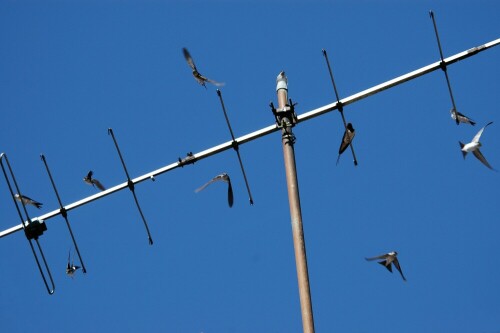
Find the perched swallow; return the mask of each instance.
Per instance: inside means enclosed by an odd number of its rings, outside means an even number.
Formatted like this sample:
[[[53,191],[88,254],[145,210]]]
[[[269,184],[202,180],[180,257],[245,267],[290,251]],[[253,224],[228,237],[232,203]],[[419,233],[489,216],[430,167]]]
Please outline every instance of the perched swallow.
[[[26,196],[22,195],[20,197],[20,195],[16,193],[15,195],[15,199],[21,202],[25,205],[27,205],[29,204],[34,206],[39,209],[41,208],[43,204],[32,199]]]
[[[475,135],[473,139],[470,143],[464,144],[463,143],[459,141],[464,160],[467,154],[467,153],[472,152],[477,159],[481,161],[484,165],[490,169],[494,170],[482,154],[479,149],[482,145],[480,141],[479,141],[482,134],[485,128],[489,125],[493,123],[494,122],[489,122],[489,123],[479,130],[479,132]]]
[[[459,123],[468,123],[474,126],[476,123],[471,119],[459,112],[454,108],[453,108],[450,110],[451,114],[451,118],[455,120],[457,125],[459,125]]]
[[[214,182],[218,181],[222,181],[228,183],[228,203],[230,208],[231,206],[232,208],[234,199],[233,198],[233,192],[230,178],[228,174],[227,173],[223,173],[215,177],[205,184],[194,191],[197,193],[201,191],[209,185]]]
[[[225,84],[207,78],[200,74],[197,69],[191,56],[186,48],[183,48],[183,53],[186,60],[189,66],[191,67],[193,76],[197,82],[206,88],[206,87],[205,83],[208,82],[213,84],[216,86],[222,86]]]
[[[86,183],[95,187],[96,186],[102,191],[106,190],[105,189],[105,188],[97,179],[93,178],[92,179],[93,171],[89,171],[87,175],[83,179]]]
[[[73,278],[74,273],[79,269],[82,267],[74,265],[72,260],[71,259],[71,251],[70,249],[68,256],[68,261],[66,269],[66,274],[72,278]]]
[[[341,155],[347,148],[351,143],[355,135],[355,130],[352,125],[351,123],[348,123],[345,130],[339,149],[339,153],[337,161],[337,165],[338,163]]]
[[[404,281],[406,281],[406,279],[403,274],[398,260],[397,257],[398,253],[395,251],[378,256],[369,258],[364,258],[368,261],[382,259],[384,260],[377,262],[387,268],[392,274],[392,268],[391,264],[393,263],[394,265],[401,275]]]

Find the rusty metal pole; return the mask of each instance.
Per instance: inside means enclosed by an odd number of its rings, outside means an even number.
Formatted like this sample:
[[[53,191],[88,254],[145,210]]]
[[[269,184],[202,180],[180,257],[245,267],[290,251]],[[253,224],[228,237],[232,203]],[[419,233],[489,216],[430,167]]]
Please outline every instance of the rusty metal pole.
[[[294,146],[295,136],[293,135],[292,128],[296,122],[296,118],[292,103],[287,104],[287,79],[283,71],[277,76],[277,86],[278,110],[276,110],[277,118],[282,129],[282,141],[286,174],[293,238],[300,300],[302,317],[303,329],[304,333],[314,333],[314,324],[310,291],[304,235],[302,221],[299,192],[294,151]]]

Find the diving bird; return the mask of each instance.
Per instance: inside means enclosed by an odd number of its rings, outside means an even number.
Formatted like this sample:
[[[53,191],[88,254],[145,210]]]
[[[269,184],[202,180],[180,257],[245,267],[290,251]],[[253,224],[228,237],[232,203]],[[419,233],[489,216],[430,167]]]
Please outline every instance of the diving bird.
[[[225,84],[210,79],[206,77],[199,73],[193,60],[191,56],[186,48],[183,48],[183,53],[186,60],[189,66],[191,67],[193,76],[197,82],[206,88],[206,87],[205,83],[208,82],[213,84],[216,86],[222,86]]]
[[[453,107],[450,111],[451,115],[451,118],[455,120],[457,125],[458,125],[461,123],[468,123],[474,126],[476,123],[471,119],[459,112],[454,108]]]
[[[29,204],[34,206],[39,209],[41,208],[43,204],[26,196],[22,195],[20,195],[16,193],[15,195],[15,199],[21,202],[25,205],[27,205]]]
[[[336,165],[337,163],[337,166],[341,155],[347,148],[351,143],[355,135],[355,130],[352,125],[351,123],[347,123],[345,131],[339,149],[339,153],[337,161]]]
[[[68,261],[66,269],[66,273],[69,277],[73,278],[74,273],[79,269],[82,267],[74,265],[72,260],[71,259],[71,251],[70,249],[68,256]]]
[[[385,267],[392,273],[392,264],[395,264],[394,265],[401,275],[404,281],[406,281],[406,279],[403,274],[398,260],[397,257],[398,253],[395,251],[378,256],[369,258],[364,258],[368,261],[376,260],[381,259],[381,261],[377,262]]]
[[[202,186],[195,190],[196,193],[200,192],[212,183],[218,181],[222,181],[228,183],[228,203],[230,208],[231,206],[232,208],[234,199],[233,198],[233,192],[230,178],[228,174],[227,173],[223,173],[219,175],[218,175]]]
[[[93,171],[89,171],[87,175],[83,179],[86,183],[95,187],[95,186],[102,191],[106,190],[105,189],[105,188],[97,179],[93,178],[92,179]]]
[[[479,160],[487,167],[490,169],[494,170],[482,154],[479,149],[482,145],[480,141],[479,141],[482,134],[485,128],[489,125],[493,123],[494,122],[489,122],[489,123],[479,130],[470,143],[464,144],[463,143],[459,141],[464,160],[467,154],[467,153],[472,152],[475,157]]]

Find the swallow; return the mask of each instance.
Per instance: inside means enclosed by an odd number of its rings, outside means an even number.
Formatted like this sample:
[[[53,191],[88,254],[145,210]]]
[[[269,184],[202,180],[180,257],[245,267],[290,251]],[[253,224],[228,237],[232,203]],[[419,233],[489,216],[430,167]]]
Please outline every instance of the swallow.
[[[69,277],[73,278],[74,273],[79,269],[82,267],[74,265],[72,260],[71,259],[71,251],[70,249],[68,256],[68,261],[66,269],[66,273]]]
[[[451,118],[455,120],[457,125],[458,125],[461,123],[468,123],[474,126],[476,123],[471,119],[459,112],[454,108],[453,107],[450,111],[451,115]]]
[[[493,123],[494,122],[489,122],[489,123],[479,130],[470,143],[464,144],[463,143],[459,141],[459,142],[464,160],[467,154],[467,153],[472,152],[476,158],[480,161],[487,167],[492,170],[494,170],[482,154],[479,149],[482,145],[480,141],[479,141],[482,134],[485,128],[489,125]]]
[[[347,148],[351,143],[354,138],[355,134],[355,130],[352,125],[351,123],[348,123],[345,130],[339,149],[339,153],[337,161],[337,166],[341,155]]]
[[[228,174],[227,173],[223,173],[219,175],[218,175],[202,186],[195,190],[196,193],[200,192],[212,183],[218,181],[222,181],[228,183],[228,201],[229,207],[233,206],[234,197],[233,199],[233,192],[230,178]]]
[[[39,209],[41,208],[43,204],[32,199],[26,196],[22,195],[20,195],[16,193],[15,195],[15,199],[21,202],[25,205],[27,205],[29,204],[34,206]]]
[[[206,87],[205,83],[208,82],[213,84],[216,86],[222,86],[225,84],[210,79],[206,77],[199,73],[193,60],[191,56],[186,48],[183,48],[183,53],[186,60],[188,64],[192,70],[192,73],[196,81],[200,84],[206,88]]]
[[[398,253],[395,251],[378,256],[369,258],[364,258],[368,261],[382,259],[382,261],[377,262],[385,267],[392,273],[392,265],[390,264],[394,264],[394,265],[401,275],[401,276],[405,282],[407,281],[402,272],[399,262],[397,258]]]
[[[89,171],[87,175],[83,179],[86,183],[95,187],[95,186],[102,191],[106,190],[105,189],[105,188],[97,179],[93,178],[92,179],[93,171]]]

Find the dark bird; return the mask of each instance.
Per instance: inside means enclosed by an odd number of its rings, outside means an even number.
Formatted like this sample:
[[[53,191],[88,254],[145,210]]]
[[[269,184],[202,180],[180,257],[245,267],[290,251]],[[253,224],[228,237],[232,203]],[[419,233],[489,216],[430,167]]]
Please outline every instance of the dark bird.
[[[472,152],[475,157],[479,160],[487,167],[490,169],[494,170],[484,157],[479,149],[482,145],[480,141],[479,141],[482,134],[485,128],[489,125],[493,123],[494,122],[489,122],[489,123],[479,130],[479,131],[474,137],[470,143],[464,144],[463,143],[459,141],[464,160],[467,154],[467,153]]]
[[[71,251],[70,249],[68,256],[68,260],[66,270],[66,274],[72,278],[73,278],[74,273],[79,269],[82,267],[74,265],[72,260],[71,259]]]
[[[216,86],[222,86],[225,84],[210,79],[206,77],[199,73],[193,60],[191,56],[186,48],[183,48],[183,53],[186,60],[189,66],[191,67],[193,76],[197,82],[206,88],[206,87],[205,83],[208,82],[213,84]]]
[[[22,195],[20,195],[16,193],[15,195],[15,199],[21,202],[25,205],[32,205],[39,209],[41,208],[43,204],[32,199],[26,196]]]
[[[458,125],[461,123],[468,123],[474,126],[476,123],[471,119],[459,112],[454,108],[453,108],[450,110],[451,114],[451,118],[455,120],[457,125]]]
[[[385,267],[392,273],[392,264],[395,264],[394,265],[401,275],[404,281],[406,281],[406,279],[403,274],[398,260],[397,257],[398,253],[395,251],[378,256],[369,258],[364,258],[368,261],[382,259],[382,261],[377,262]]]
[[[102,191],[106,190],[105,189],[105,187],[96,179],[92,177],[93,173],[93,171],[89,171],[87,175],[83,179],[86,183],[95,187],[95,186]]]
[[[339,153],[337,161],[337,165],[338,163],[341,155],[347,148],[351,143],[355,135],[355,130],[352,125],[351,123],[348,123],[345,130],[339,149]]]
[[[215,177],[205,184],[194,191],[197,193],[201,191],[207,187],[209,185],[214,182],[218,181],[222,181],[228,183],[228,203],[230,208],[231,206],[232,208],[234,199],[233,198],[233,192],[230,178],[228,174],[227,173],[223,173]]]

